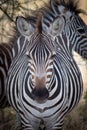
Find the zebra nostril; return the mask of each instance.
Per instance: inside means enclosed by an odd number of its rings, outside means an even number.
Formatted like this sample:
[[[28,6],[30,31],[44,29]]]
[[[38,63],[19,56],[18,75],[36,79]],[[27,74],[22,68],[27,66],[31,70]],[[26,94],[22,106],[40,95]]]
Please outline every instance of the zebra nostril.
[[[37,102],[42,101],[42,102],[47,99],[48,99],[49,95],[49,93],[47,89],[45,88],[34,88],[32,91],[32,93],[33,99],[39,101]]]

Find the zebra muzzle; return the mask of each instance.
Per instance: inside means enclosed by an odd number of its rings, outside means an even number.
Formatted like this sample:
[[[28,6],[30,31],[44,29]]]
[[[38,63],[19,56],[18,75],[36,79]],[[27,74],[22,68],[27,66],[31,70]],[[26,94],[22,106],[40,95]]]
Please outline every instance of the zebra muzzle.
[[[32,91],[32,95],[33,99],[40,103],[43,102],[44,102],[48,99],[49,95],[49,93],[47,89],[45,88],[34,88]]]

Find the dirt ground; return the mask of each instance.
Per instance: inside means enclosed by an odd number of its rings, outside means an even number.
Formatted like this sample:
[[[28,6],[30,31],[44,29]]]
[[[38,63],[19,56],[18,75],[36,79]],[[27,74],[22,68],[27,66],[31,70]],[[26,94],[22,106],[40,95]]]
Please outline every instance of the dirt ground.
[[[87,90],[87,60],[85,59],[84,59],[76,53],[74,51],[74,57],[80,69],[82,75],[83,81],[83,98],[84,96],[84,95]]]

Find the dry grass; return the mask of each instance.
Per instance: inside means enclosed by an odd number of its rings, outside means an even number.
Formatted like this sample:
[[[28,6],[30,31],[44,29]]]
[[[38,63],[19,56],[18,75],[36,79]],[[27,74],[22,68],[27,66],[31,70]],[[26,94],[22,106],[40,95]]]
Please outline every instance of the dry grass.
[[[77,105],[79,106],[77,107],[68,115],[67,116],[65,119],[65,125],[64,126],[65,130],[87,130],[87,102],[86,104],[82,105],[84,104]]]
[[[0,111],[0,130],[11,130],[12,126],[14,126],[16,122],[16,115],[15,111],[11,108],[6,108]]]

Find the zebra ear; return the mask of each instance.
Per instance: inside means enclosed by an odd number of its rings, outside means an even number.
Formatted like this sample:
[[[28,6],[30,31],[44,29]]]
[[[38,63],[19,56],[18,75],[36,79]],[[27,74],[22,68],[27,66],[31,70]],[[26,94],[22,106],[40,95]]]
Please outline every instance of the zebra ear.
[[[25,18],[18,16],[20,17],[17,17],[16,21],[16,25],[19,32],[23,35],[30,36],[34,30],[34,29],[30,23],[28,22],[27,21]]]
[[[51,34],[51,35],[55,36],[58,35],[64,30],[65,22],[64,18],[61,16],[60,16],[56,18],[50,26],[49,30]]]

